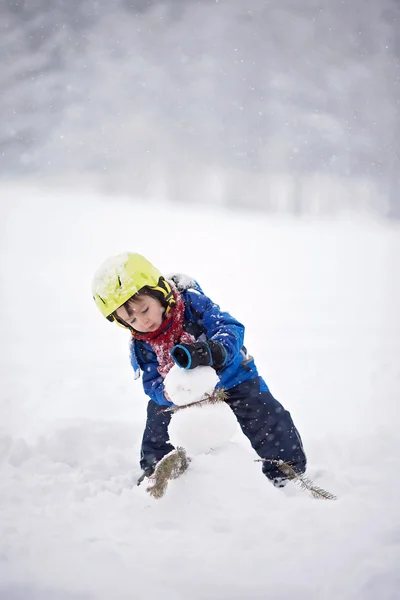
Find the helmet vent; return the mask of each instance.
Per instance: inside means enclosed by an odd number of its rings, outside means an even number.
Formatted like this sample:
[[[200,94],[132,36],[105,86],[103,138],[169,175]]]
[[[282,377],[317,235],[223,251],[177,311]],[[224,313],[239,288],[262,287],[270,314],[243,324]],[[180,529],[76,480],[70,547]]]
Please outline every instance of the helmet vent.
[[[120,288],[122,287],[122,285],[121,280],[119,274],[118,276],[118,280]]]
[[[106,302],[99,294],[98,297],[103,303],[104,304],[106,304]]]

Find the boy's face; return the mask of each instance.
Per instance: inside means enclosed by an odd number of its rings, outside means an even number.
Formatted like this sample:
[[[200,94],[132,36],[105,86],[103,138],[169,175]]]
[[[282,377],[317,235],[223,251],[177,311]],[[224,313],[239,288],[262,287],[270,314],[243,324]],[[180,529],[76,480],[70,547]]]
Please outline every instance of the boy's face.
[[[137,331],[141,333],[147,333],[155,331],[160,327],[163,320],[164,308],[157,299],[147,295],[140,295],[134,299],[130,299],[115,311],[119,319],[120,319]]]

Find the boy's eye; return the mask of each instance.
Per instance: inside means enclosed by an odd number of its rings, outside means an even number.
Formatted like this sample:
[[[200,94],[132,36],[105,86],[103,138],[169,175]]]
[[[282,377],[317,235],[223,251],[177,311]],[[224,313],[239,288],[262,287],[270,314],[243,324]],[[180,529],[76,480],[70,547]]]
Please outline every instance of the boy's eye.
[[[142,313],[146,313],[148,311],[148,307],[146,307],[142,312]]]

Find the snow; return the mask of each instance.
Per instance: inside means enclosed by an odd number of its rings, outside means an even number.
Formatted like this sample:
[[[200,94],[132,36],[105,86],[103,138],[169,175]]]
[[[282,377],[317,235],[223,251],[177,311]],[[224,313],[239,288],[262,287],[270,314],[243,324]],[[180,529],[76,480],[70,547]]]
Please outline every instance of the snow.
[[[169,428],[171,442],[176,446],[183,446],[187,451],[190,456],[195,456],[222,448],[231,441],[238,429],[238,425],[233,413],[227,405],[221,404],[198,406],[192,408],[179,411],[173,415]]]
[[[113,256],[106,259],[96,272],[93,279],[92,288],[93,293],[103,296],[107,295],[108,289],[115,287],[115,281],[118,275],[125,274],[124,268],[129,257],[128,251],[117,256]]]
[[[183,446],[192,457],[215,450],[224,446],[231,440],[238,428],[238,425],[233,413],[226,404],[221,404],[198,406],[178,411],[173,416],[169,427],[170,439],[174,446]],[[164,381],[165,388],[172,402],[177,406],[193,403],[205,398],[206,394],[211,394],[219,380],[214,369],[204,366],[191,370],[186,371],[174,365],[167,375]]]
[[[165,389],[174,405],[180,406],[201,400],[207,394],[211,394],[219,380],[214,369],[206,366],[202,366],[195,369],[186,371],[174,365],[167,375],[164,381]]]
[[[231,440],[238,428],[237,422],[232,412],[226,404],[216,404],[189,408],[176,412],[173,416],[169,429],[171,442],[176,446],[183,446],[191,456],[195,456],[224,446]],[[206,394],[211,394],[218,382],[218,378],[214,370],[210,367],[199,367],[193,370],[184,371],[175,365],[167,375],[164,381],[165,388],[173,404],[180,406],[198,401],[204,398]]]
[[[400,363],[399,277],[400,233],[398,226],[352,215],[336,220],[300,220],[218,211],[198,211],[101,196],[97,193],[5,185],[1,188],[0,317],[1,360],[0,439],[0,598],[10,600],[99,600],[145,598],[212,600],[293,600],[396,600],[400,594],[399,446],[398,442]],[[89,291],[94,271],[105,257],[123,252],[133,246],[163,271],[191,272],[211,298],[246,324],[246,345],[276,397],[290,410],[303,438],[310,462],[309,475],[317,484],[338,495],[338,501],[315,501],[295,487],[277,490],[267,482],[248,442],[238,431],[227,445],[193,458],[189,470],[170,485],[163,500],[153,500],[143,486],[137,487],[139,449],[146,411],[146,399],[128,363],[129,334],[100,317]],[[178,243],[181,230],[186,246]]]
[[[186,274],[180,273],[169,273],[164,276],[173,284],[177,284],[178,289],[196,289],[196,281],[190,276]]]

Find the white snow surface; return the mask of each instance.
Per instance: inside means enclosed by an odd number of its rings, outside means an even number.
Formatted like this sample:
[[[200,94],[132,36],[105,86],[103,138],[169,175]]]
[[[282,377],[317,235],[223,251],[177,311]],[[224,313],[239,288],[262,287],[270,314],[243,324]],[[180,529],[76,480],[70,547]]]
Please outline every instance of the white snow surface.
[[[113,198],[90,192],[3,185],[0,191],[0,289],[1,390],[0,409],[0,600],[101,600],[122,599],[205,600],[265,600],[392,600],[400,598],[399,435],[400,335],[399,226],[350,215],[337,220],[302,220],[190,208]],[[313,500],[295,487],[277,490],[267,481],[246,438],[239,431],[225,447],[194,457],[187,473],[171,483],[164,499],[155,500],[135,484],[147,400],[129,365],[127,332],[106,321],[94,307],[90,289],[94,271],[106,257],[130,250],[141,252],[163,271],[191,272],[211,298],[246,324],[246,344],[273,393],[289,409],[301,433],[308,454],[310,478],[339,497],[335,502]]]

